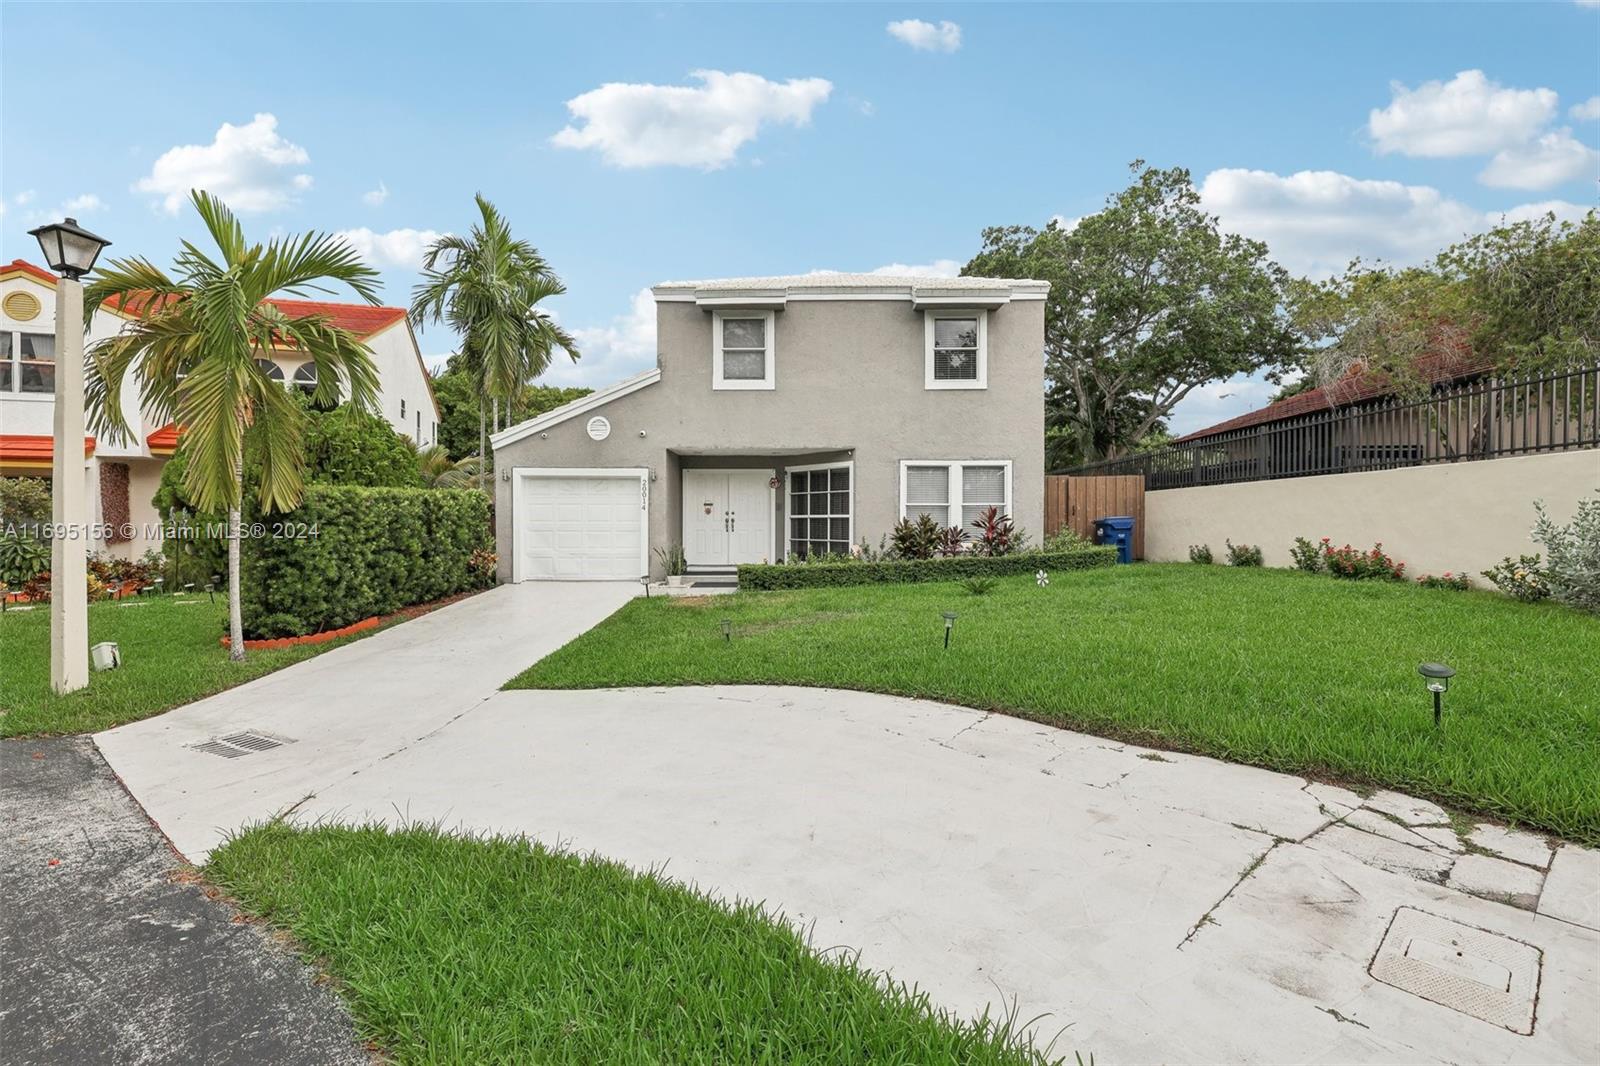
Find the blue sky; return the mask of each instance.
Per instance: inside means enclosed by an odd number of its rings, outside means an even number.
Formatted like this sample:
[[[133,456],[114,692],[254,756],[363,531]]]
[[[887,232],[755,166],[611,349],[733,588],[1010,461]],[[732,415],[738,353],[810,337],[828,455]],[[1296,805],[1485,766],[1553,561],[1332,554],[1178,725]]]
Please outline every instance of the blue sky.
[[[584,342],[584,361],[552,370],[551,382],[602,385],[654,362],[653,320],[641,290],[663,279],[911,266],[950,271],[976,251],[983,226],[1083,216],[1125,183],[1130,159],[1188,167],[1226,226],[1265,240],[1291,270],[1324,274],[1352,256],[1414,261],[1502,215],[1552,208],[1569,217],[1597,203],[1600,155],[1600,6],[1592,2],[1493,4],[1014,5],[92,5],[6,3],[0,10],[0,255],[35,256],[26,228],[67,212],[116,241],[113,251],[169,263],[179,238],[197,236],[197,219],[175,199],[196,180],[229,198],[255,236],[317,228],[347,232],[384,269],[386,302],[405,304],[427,235],[466,228],[474,191],[486,193],[558,268],[570,291],[553,307]],[[1174,428],[1188,430],[1261,404],[1269,387],[1243,380],[1211,387],[1185,401]],[[421,338],[429,357],[450,352],[454,339],[437,329]],[[64,78],[56,42],[72,45]]]

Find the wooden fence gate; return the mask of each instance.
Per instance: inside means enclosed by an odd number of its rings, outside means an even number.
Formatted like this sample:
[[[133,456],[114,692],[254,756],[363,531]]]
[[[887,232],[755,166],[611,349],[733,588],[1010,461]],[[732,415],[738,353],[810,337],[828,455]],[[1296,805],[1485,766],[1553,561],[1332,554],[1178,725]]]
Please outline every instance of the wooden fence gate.
[[[1094,536],[1094,521],[1101,517],[1132,516],[1135,520],[1133,553],[1136,560],[1144,557],[1145,533],[1144,480],[1142,475],[1077,476],[1048,474],[1045,479],[1045,531],[1047,535],[1066,527],[1091,541]]]

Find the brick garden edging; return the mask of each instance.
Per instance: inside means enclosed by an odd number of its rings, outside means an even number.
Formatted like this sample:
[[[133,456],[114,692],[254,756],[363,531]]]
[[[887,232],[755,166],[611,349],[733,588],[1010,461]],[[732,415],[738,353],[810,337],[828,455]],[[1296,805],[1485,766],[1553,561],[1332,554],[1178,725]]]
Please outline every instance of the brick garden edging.
[[[274,638],[252,639],[248,638],[244,641],[246,650],[260,650],[284,648],[301,645],[311,645],[323,643],[378,627],[383,621],[383,617],[373,616],[340,628],[301,636]],[[221,646],[226,648],[231,646],[231,639],[227,634],[219,638]]]

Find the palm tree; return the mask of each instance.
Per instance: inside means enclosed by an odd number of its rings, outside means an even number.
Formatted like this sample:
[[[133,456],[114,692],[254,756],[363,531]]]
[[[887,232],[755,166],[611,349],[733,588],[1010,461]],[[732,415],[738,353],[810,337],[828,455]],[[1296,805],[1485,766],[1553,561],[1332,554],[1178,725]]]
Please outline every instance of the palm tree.
[[[452,460],[443,445],[418,446],[406,436],[406,441],[411,447],[416,457],[418,471],[426,488],[459,488],[470,487],[473,481],[481,472],[481,459],[476,456],[469,456],[459,460]]]
[[[249,245],[234,214],[215,196],[196,189],[190,198],[218,251],[214,257],[185,240],[171,276],[143,258],[116,259],[100,270],[85,292],[86,315],[107,301],[134,315],[116,336],[97,343],[89,352],[85,397],[94,431],[119,439],[129,434],[120,403],[123,382],[130,369],[138,383],[144,410],[156,422],[174,421],[182,427],[188,458],[183,489],[201,510],[226,511],[231,659],[244,659],[239,565],[245,431],[251,428],[260,445],[259,504],[267,511],[292,509],[301,499],[305,458],[302,446],[304,413],[281,384],[268,378],[257,363],[277,348],[292,348],[314,362],[317,373],[313,402],[332,405],[344,398],[366,409],[376,404],[378,375],[365,344],[320,314],[290,319],[267,298],[332,292],[324,282],[342,282],[368,303],[377,304],[377,275],[343,240],[322,232]]]
[[[484,399],[491,401],[497,414],[502,400],[511,416],[512,404],[522,387],[548,369],[553,349],[562,348],[575,362],[580,356],[575,340],[537,305],[544,299],[565,293],[565,286],[532,244],[513,237],[508,223],[491,202],[479,194],[474,197],[481,217],[466,237],[447,235],[434,241],[424,258],[423,281],[414,288],[410,315],[417,324],[446,322],[462,336],[462,359],[477,381],[480,397],[480,460],[487,454]],[[483,488],[484,469],[479,468],[479,488]]]

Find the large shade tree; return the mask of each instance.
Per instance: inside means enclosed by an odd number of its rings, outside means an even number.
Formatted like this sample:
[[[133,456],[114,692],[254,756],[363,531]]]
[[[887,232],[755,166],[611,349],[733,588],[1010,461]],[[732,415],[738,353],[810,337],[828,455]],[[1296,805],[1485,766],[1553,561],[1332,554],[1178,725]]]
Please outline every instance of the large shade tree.
[[[377,303],[377,275],[346,242],[321,232],[249,244],[237,219],[219,198],[197,189],[190,199],[215,247],[212,253],[184,240],[170,274],[143,258],[114,259],[98,271],[84,293],[87,314],[107,302],[131,315],[118,334],[97,343],[89,352],[85,398],[94,432],[119,440],[129,433],[122,409],[122,388],[130,372],[138,386],[145,414],[157,422],[174,421],[183,428],[184,492],[200,509],[228,514],[227,555],[232,659],[244,659],[239,563],[246,430],[259,447],[258,503],[265,512],[292,509],[301,498],[306,460],[303,444],[306,411],[256,363],[278,349],[290,349],[315,364],[317,375],[312,402],[331,407],[344,399],[360,409],[376,405],[377,371],[363,341],[321,315],[289,317],[268,300],[272,297],[303,297],[333,292],[328,283],[342,284],[368,303]]]
[[[1292,364],[1299,346],[1283,308],[1287,273],[1270,259],[1265,244],[1220,230],[1217,218],[1204,211],[1187,169],[1156,169],[1135,161],[1131,185],[1109,198],[1104,209],[1067,227],[1054,220],[1042,230],[1022,225],[985,229],[982,250],[965,266],[964,275],[1048,279],[1044,355],[1048,380],[1047,419],[1056,434],[1055,456],[1090,461],[1124,454],[1163,423],[1177,405],[1201,384]]]
[[[467,236],[445,235],[432,243],[424,259],[422,280],[414,289],[410,315],[418,325],[444,322],[461,336],[460,366],[472,376],[479,398],[479,456],[486,454],[486,410],[504,405],[509,413],[523,387],[548,369],[554,349],[561,348],[575,361],[580,357],[577,343],[539,304],[566,291],[564,285],[533,244],[513,237],[508,221],[480,193],[474,198],[480,215]]]

